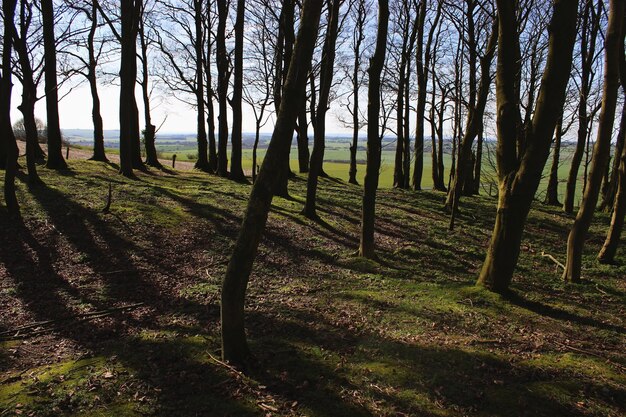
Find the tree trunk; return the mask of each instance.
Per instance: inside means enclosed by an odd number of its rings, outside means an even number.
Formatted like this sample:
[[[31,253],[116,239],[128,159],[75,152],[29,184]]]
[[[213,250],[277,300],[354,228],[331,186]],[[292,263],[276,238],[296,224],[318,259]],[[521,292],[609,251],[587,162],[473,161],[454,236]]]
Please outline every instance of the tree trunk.
[[[227,154],[228,132],[228,118],[227,114],[228,96],[228,92],[230,73],[226,48],[226,22],[228,18],[228,2],[224,1],[217,1],[218,19],[218,24],[216,36],[217,57],[218,79],[218,97],[219,111],[218,122],[219,126],[218,131],[218,156],[217,172],[220,177],[228,177],[228,161]]]
[[[599,195],[602,178],[608,159],[619,85],[620,47],[623,47],[623,30],[624,2],[620,0],[610,0],[609,21],[605,41],[605,58],[604,75],[603,98],[597,137],[594,147],[592,160],[586,187],[582,202],[568,238],[567,257],[563,278],[569,282],[579,282],[581,278],[583,248],[594,213]]]
[[[269,210],[281,167],[281,161],[288,158],[290,145],[294,130],[297,114],[303,101],[307,75],[310,66],[317,33],[322,4],[322,0],[304,0],[301,23],[294,51],[291,58],[290,70],[283,89],[281,104],[271,141],[257,179],[253,187],[243,221],[226,273],[222,286],[221,303],[222,357],[236,366],[244,366],[250,361],[250,354],[245,334],[244,317],[245,294],[249,277],[260,240],[266,224]]]
[[[563,120],[562,116],[557,123],[555,134],[555,141],[553,151],[553,157],[549,177],[545,200],[544,199],[544,204],[554,206],[561,206],[558,197],[558,171],[560,160],[560,152],[562,136],[562,126]]]
[[[607,264],[614,263],[617,250],[620,240],[626,214],[626,147],[622,147],[621,154],[615,157],[619,161],[617,177],[616,179],[617,185],[617,189],[615,193],[613,211],[610,225],[604,245],[598,255],[599,262]]]
[[[377,36],[374,54],[370,60],[368,96],[368,106],[367,115],[368,119],[367,136],[367,160],[362,208],[360,245],[358,252],[359,256],[371,259],[376,258],[374,237],[375,227],[375,207],[381,159],[381,139],[379,129],[381,74],[385,61],[389,14],[388,0],[378,0],[379,7]]]
[[[310,157],[309,148],[308,127],[306,105],[306,100],[305,100],[298,115],[298,131],[297,135],[298,147],[299,173],[309,173],[309,161]]]
[[[548,54],[536,108],[527,132],[523,154],[518,155],[518,138],[520,126],[519,90],[517,86],[519,81],[519,36],[516,23],[517,5],[507,0],[497,0],[499,26],[498,53],[496,77],[497,119],[497,167],[499,182],[499,197],[496,221],[484,264],[477,283],[495,292],[503,293],[508,290],[518,258],[524,226],[534,195],[541,179],[543,169],[549,155],[552,136],[558,119],[562,113],[572,60],[572,54],[576,31],[577,2],[569,0],[555,0],[548,45]]]
[[[56,45],[54,31],[54,12],[52,0],[41,0],[41,8],[43,25],[44,55],[45,88],[46,104],[48,153],[47,167],[51,169],[66,169],[67,165],[62,154],[62,138],[59,120],[58,97],[57,72],[56,61]]]
[[[622,111],[619,130],[616,141],[615,152],[615,156],[611,172],[606,191],[603,196],[603,199],[601,205],[601,209],[609,211],[613,209],[618,186],[618,180],[620,173],[620,156],[625,146],[624,147],[626,136],[626,106],[622,106]]]
[[[89,61],[87,77],[90,89],[92,100],[92,119],[94,127],[94,152],[90,160],[108,162],[105,151],[104,142],[103,120],[101,114],[101,105],[98,90],[97,78],[96,74],[97,68],[97,61],[95,49],[95,38],[98,27],[98,2],[95,0],[92,2],[91,17],[91,24],[88,36],[88,49]]]
[[[203,0],[194,0],[195,45],[194,46],[195,51],[196,77],[196,85],[197,121],[197,142],[198,158],[193,168],[206,172],[211,171],[207,153],[208,149],[206,128],[205,111],[204,71],[203,70],[203,44],[202,40],[204,37],[202,22],[203,17]]]
[[[17,171],[18,149],[15,136],[12,127],[10,114],[11,104],[12,80],[12,72],[6,69],[11,68],[12,33],[16,4],[16,0],[4,0],[2,6],[4,22],[3,40],[2,71],[2,77],[0,81],[0,133],[5,153],[5,157],[4,198],[8,213],[14,219],[20,217],[19,204],[16,197],[15,188],[15,178]]]
[[[322,56],[320,76],[320,91],[316,114],[316,122],[314,132],[314,144],[309,168],[310,169],[307,181],[307,191],[305,205],[302,213],[307,217],[311,219],[317,219],[316,206],[316,200],[319,177],[322,173],[325,144],[326,116],[333,77],[338,31],[339,14],[341,2],[340,0],[333,0],[331,9],[329,9],[329,21]]]
[[[134,177],[133,169],[136,165],[136,155],[138,151],[136,144],[139,133],[138,113],[135,95],[135,88],[137,72],[136,57],[136,42],[138,31],[138,20],[141,3],[135,0],[122,0],[120,5],[121,9],[121,37],[120,90],[120,173],[127,177]]]
[[[231,165],[230,178],[239,182],[247,182],[242,166],[242,102],[243,80],[243,57],[244,35],[245,0],[237,0],[237,16],[234,29],[235,37],[234,82],[232,99],[231,104],[233,117],[231,141]]]
[[[215,126],[215,114],[213,102],[214,93],[212,85],[211,62],[212,52],[211,29],[206,31],[206,36],[207,52],[205,66],[206,64],[205,71],[207,82],[206,88],[207,92],[206,94],[207,98],[206,104],[207,108],[207,116],[206,116],[208,128],[208,159],[209,171],[213,173],[217,173],[218,160],[216,147]],[[206,22],[211,22],[211,4],[212,0],[207,0],[206,5]]]
[[[149,85],[148,59],[147,52],[148,46],[144,31],[144,11],[142,6],[139,22],[139,34],[141,49],[142,74],[141,87],[144,109],[144,119],[145,127],[143,133],[145,152],[146,150],[146,165],[161,169],[163,165],[159,162],[155,144],[156,126],[152,124],[151,117]]]

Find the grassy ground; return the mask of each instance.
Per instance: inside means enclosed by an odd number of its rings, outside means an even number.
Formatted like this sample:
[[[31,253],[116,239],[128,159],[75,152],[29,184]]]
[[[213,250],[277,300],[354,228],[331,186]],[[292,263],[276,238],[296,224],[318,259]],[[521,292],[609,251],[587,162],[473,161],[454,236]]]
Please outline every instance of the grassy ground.
[[[0,207],[0,415],[89,416],[179,415],[230,416],[620,416],[626,413],[626,364],[625,345],[626,266],[598,266],[594,259],[609,220],[605,214],[596,218],[585,254],[583,285],[563,285],[554,264],[542,255],[544,251],[563,261],[566,235],[572,219],[556,210],[537,205],[530,215],[511,297],[505,299],[474,287],[493,221],[495,200],[487,197],[464,198],[457,230],[448,233],[442,193],[382,190],[379,194],[377,239],[382,262],[375,263],[351,257],[357,245],[361,188],[333,179],[321,179],[319,198],[320,223],[301,217],[305,181],[299,176],[290,185],[293,200],[276,199],[251,279],[247,309],[247,333],[259,364],[245,376],[219,363],[219,286],[251,187],[195,172],[152,171],[130,181],[119,176],[113,164],[70,160],[70,171],[59,174],[40,168],[46,186],[29,190],[22,174],[17,181],[25,224],[10,223]],[[114,190],[110,214],[101,213],[110,182]]]

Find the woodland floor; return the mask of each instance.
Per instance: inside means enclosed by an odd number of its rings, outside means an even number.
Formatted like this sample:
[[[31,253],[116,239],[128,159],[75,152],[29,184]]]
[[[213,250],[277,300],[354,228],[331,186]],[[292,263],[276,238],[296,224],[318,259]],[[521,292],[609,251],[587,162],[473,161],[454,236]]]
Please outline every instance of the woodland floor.
[[[564,285],[554,263],[541,255],[544,251],[563,261],[566,235],[573,218],[538,203],[530,215],[511,297],[502,298],[474,286],[493,223],[496,200],[485,197],[464,198],[457,230],[448,232],[442,192],[380,191],[377,209],[380,264],[356,258],[361,188],[331,179],[321,180],[319,198],[320,223],[300,216],[306,182],[299,176],[289,184],[293,200],[276,198],[250,281],[247,309],[247,331],[258,364],[245,376],[219,363],[219,286],[251,187],[193,171],[149,171],[130,181],[118,175],[116,165],[70,159],[70,170],[58,173],[39,167],[45,186],[28,189],[24,173],[17,178],[24,224],[9,223],[4,207],[0,207],[0,415],[171,416],[616,416],[626,415],[626,257],[622,249],[619,266],[600,266],[594,261],[609,219],[605,214],[596,217],[585,255],[583,285]],[[110,182],[114,190],[110,214],[102,212]]]

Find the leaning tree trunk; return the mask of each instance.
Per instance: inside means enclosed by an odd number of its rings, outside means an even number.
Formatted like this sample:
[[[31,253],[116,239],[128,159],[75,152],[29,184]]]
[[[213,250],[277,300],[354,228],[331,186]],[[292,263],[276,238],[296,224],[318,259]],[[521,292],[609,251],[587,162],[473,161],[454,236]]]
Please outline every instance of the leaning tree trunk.
[[[54,31],[54,12],[52,0],[41,0],[41,8],[43,25],[44,55],[45,88],[46,104],[48,153],[47,167],[51,169],[66,169],[67,165],[62,154],[62,138],[59,120],[58,95],[56,55],[56,45]]]
[[[623,47],[623,20],[625,6],[623,0],[611,0],[610,4],[609,19],[605,41],[605,56],[603,98],[597,136],[583,200],[568,238],[567,255],[563,279],[569,282],[581,282],[582,256],[585,242],[598,200],[602,179],[608,160],[619,85],[620,47]]]
[[[598,259],[600,263],[614,263],[617,250],[620,240],[626,214],[626,147],[622,147],[621,155],[616,155],[616,159],[619,161],[617,179],[616,177],[617,189],[615,193],[613,210],[610,227],[604,244],[598,255]]]
[[[3,40],[2,71],[2,77],[0,83],[0,133],[4,147],[6,159],[4,185],[4,197],[9,215],[14,218],[18,218],[20,214],[19,207],[15,191],[15,181],[18,165],[17,161],[19,152],[15,136],[12,127],[10,114],[11,104],[12,80],[12,72],[6,69],[11,67],[12,33],[14,15],[17,1],[15,0],[4,0],[2,7],[4,22]]]
[[[314,144],[310,164],[310,169],[307,181],[307,191],[305,205],[302,213],[307,217],[311,219],[317,219],[316,206],[316,201],[319,176],[322,175],[323,162],[325,146],[325,138],[326,116],[333,76],[336,50],[336,43],[338,35],[338,26],[340,6],[342,2],[339,0],[333,0],[332,7],[329,11],[330,15],[322,56],[320,78],[320,89],[319,100],[317,104],[316,121],[314,132]]]
[[[371,259],[376,257],[374,236],[375,228],[375,207],[381,159],[381,139],[379,129],[381,75],[385,60],[389,14],[388,0],[378,0],[379,8],[377,36],[375,51],[370,61],[369,76],[368,101],[367,154],[367,159],[362,208],[360,245],[358,252],[359,256]]]
[[[283,88],[281,104],[271,140],[258,177],[253,187],[243,221],[222,285],[221,311],[222,355],[224,359],[237,366],[244,366],[250,361],[250,354],[245,334],[244,315],[244,307],[247,284],[259,243],[267,221],[268,214],[283,162],[288,157],[297,114],[303,101],[308,69],[310,68],[321,12],[322,0],[304,0],[302,8],[302,19],[296,43],[291,59],[290,70]]]
[[[614,205],[618,186],[618,181],[620,170],[620,159],[619,155],[621,155],[624,148],[626,137],[626,106],[622,106],[622,111],[619,130],[616,141],[616,150],[613,165],[608,183],[603,198],[601,205],[601,210],[612,210]]]
[[[526,219],[548,157],[552,137],[557,121],[561,114],[572,61],[572,54],[576,31],[577,2],[569,0],[555,0],[550,29],[548,55],[535,111],[527,133],[523,154],[518,155],[518,144],[520,112],[518,83],[519,79],[519,36],[516,23],[516,4],[507,0],[497,0],[499,25],[498,52],[496,79],[497,115],[497,167],[499,182],[499,197],[496,221],[484,263],[477,283],[495,292],[504,293],[508,290],[519,255],[521,240]]]
[[[237,14],[234,31],[235,32],[234,75],[233,93],[231,103],[233,119],[232,125],[231,146],[231,163],[230,178],[239,182],[247,182],[242,166],[242,102],[243,80],[243,58],[244,36],[245,0],[237,0]]]

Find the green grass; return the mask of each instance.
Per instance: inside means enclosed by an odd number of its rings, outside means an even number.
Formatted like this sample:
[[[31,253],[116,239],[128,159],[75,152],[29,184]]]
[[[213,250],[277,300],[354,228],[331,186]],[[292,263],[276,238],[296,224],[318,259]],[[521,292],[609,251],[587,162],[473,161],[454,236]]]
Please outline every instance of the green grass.
[[[377,243],[380,263],[352,257],[358,243],[361,188],[333,179],[321,179],[318,199],[321,222],[311,222],[300,215],[306,187],[305,177],[299,176],[290,183],[291,199],[274,199],[266,231],[258,253],[248,290],[246,328],[256,363],[244,376],[213,360],[219,356],[219,289],[251,188],[196,171],[140,172],[136,180],[121,178],[112,164],[70,160],[70,170],[62,175],[40,167],[45,187],[29,189],[22,174],[16,182],[25,225],[10,223],[0,207],[0,224],[5,231],[0,238],[0,332],[38,321],[58,319],[59,323],[35,327],[33,331],[4,333],[0,345],[0,414],[55,415],[366,416],[621,416],[626,412],[626,366],[623,307],[626,302],[624,251],[617,266],[600,266],[594,261],[609,220],[606,214],[596,216],[585,253],[582,285],[564,285],[554,264],[540,255],[545,251],[564,261],[566,235],[573,219],[557,209],[536,205],[530,214],[510,297],[504,298],[474,286],[493,223],[496,199],[483,196],[462,199],[457,229],[450,233],[441,193],[381,189],[378,196]],[[78,314],[137,304],[136,308],[86,320]],[[102,213],[110,182],[114,188],[110,214]]]

